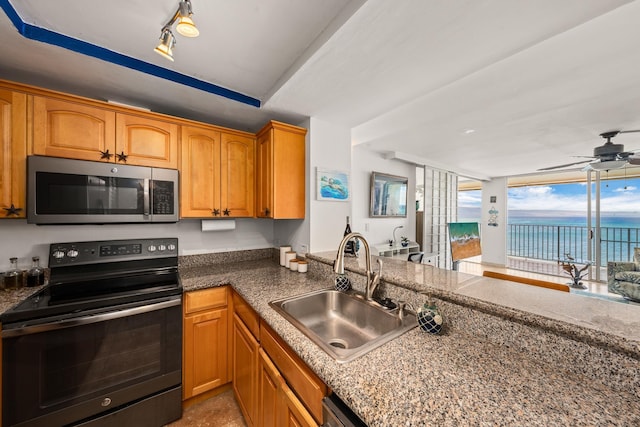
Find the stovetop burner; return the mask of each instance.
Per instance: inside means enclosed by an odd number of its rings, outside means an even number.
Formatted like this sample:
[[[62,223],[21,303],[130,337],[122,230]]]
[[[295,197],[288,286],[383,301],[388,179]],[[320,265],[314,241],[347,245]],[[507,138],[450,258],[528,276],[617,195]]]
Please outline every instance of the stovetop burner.
[[[151,300],[161,300],[183,293],[177,266],[177,238],[168,239],[145,239],[51,244],[49,264],[51,270],[50,284],[2,315],[3,329],[59,320],[122,306],[139,305]]]

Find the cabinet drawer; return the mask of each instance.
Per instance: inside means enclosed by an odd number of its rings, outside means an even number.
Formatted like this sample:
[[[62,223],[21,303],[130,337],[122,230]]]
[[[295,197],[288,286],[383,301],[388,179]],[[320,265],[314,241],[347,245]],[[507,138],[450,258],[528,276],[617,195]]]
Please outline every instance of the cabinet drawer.
[[[251,332],[255,339],[259,341],[260,332],[260,328],[259,317],[255,311],[251,307],[241,296],[235,292],[232,292],[233,310],[240,318]]]
[[[320,378],[290,349],[286,343],[262,321],[260,324],[260,337],[261,345],[288,383],[317,422],[322,424],[322,400],[327,392],[327,388]]]
[[[227,286],[220,287],[188,292],[184,294],[184,308],[185,314],[187,314],[217,307],[222,307],[227,305]]]

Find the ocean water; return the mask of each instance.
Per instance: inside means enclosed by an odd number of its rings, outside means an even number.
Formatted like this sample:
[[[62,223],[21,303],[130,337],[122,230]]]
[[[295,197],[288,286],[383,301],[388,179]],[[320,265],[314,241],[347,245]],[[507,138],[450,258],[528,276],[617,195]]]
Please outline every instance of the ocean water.
[[[567,253],[579,260],[588,260],[588,246],[591,245],[592,254],[595,254],[596,239],[589,239],[586,215],[570,214],[565,212],[541,211],[532,212],[528,211],[521,212],[511,211],[508,216],[507,241],[507,255],[552,261],[565,258]],[[600,246],[602,257],[600,265],[605,267],[607,261],[633,261],[634,247],[640,247],[640,214],[603,213],[601,217],[601,237]],[[479,221],[478,217],[458,218],[458,222]],[[595,218],[591,219],[595,225]]]

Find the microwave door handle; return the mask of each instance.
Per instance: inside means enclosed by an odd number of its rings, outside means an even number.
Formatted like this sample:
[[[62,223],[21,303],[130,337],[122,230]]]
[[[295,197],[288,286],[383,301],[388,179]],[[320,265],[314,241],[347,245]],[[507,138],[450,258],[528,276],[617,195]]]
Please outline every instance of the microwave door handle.
[[[143,197],[144,202],[143,210],[144,208],[143,215],[145,216],[149,216],[150,214],[150,180],[147,178],[144,179],[143,190]]]

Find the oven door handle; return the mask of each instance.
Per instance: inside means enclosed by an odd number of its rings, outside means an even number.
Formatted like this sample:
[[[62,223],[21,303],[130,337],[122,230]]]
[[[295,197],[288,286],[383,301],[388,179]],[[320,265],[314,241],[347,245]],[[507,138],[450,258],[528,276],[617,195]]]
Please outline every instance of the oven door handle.
[[[182,303],[181,298],[177,298],[169,300],[150,304],[142,306],[85,316],[48,323],[33,325],[2,330],[2,337],[7,338],[20,336],[56,330],[84,325],[112,320],[134,315],[147,313],[179,305]]]

